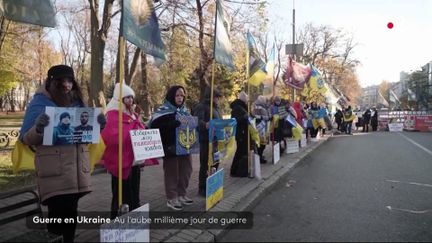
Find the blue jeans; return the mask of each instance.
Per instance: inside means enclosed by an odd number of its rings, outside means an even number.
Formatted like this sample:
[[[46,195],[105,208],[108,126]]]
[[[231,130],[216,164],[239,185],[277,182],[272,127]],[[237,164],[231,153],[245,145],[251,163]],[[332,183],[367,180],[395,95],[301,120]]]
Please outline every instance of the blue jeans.
[[[352,122],[347,122],[346,129],[346,134],[351,134],[352,126]]]

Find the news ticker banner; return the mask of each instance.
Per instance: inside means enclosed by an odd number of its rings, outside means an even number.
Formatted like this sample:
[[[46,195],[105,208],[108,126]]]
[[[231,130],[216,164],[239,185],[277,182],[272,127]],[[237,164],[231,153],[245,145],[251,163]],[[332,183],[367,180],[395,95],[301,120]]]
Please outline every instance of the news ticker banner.
[[[77,218],[68,218],[64,219],[58,218],[49,218],[47,213],[40,215],[27,216],[26,221],[27,227],[31,229],[45,229],[47,223],[77,223],[77,229],[99,229],[104,224],[117,224],[119,229],[145,229],[146,227],[152,229],[180,229],[189,226],[205,229],[223,229],[227,228],[246,229],[251,229],[253,226],[253,214],[250,212],[237,212],[233,211],[223,212],[194,212],[156,211],[152,212],[138,211],[133,211],[114,219],[110,219],[110,211],[104,212],[78,212]],[[111,226],[109,229],[113,229]]]

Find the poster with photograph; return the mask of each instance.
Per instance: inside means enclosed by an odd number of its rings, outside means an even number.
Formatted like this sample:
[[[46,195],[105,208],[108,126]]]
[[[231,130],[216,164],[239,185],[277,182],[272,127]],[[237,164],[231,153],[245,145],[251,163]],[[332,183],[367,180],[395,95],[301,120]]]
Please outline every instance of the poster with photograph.
[[[43,145],[56,145],[79,144],[87,144],[98,143],[100,134],[100,126],[97,121],[97,117],[100,113],[100,108],[55,107],[46,107],[45,113],[50,117],[49,124],[44,130]]]

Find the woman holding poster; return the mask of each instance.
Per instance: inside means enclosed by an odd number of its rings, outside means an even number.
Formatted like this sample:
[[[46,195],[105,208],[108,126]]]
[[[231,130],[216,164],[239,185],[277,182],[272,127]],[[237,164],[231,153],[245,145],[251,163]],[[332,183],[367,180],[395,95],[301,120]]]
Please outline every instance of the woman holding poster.
[[[176,128],[182,124],[176,118],[177,115],[184,116],[190,116],[184,105],[185,101],[185,89],[181,86],[172,86],[168,91],[165,98],[164,104],[158,108],[156,112],[152,116],[149,125],[152,128],[159,128],[164,149],[165,155],[163,161],[165,188],[167,200],[167,206],[174,210],[182,210],[184,205],[189,205],[194,202],[186,196],[186,191],[189,184],[189,180],[192,172],[192,163],[190,154],[182,155],[176,155]]]
[[[140,164],[133,165],[134,157],[131,141],[130,130],[145,129],[144,124],[140,121],[139,116],[134,110],[134,102],[135,92],[128,86],[123,83],[123,92],[120,100],[120,86],[118,82],[115,86],[113,97],[107,106],[107,123],[101,135],[106,145],[106,148],[102,160],[107,169],[112,176],[111,184],[112,188],[111,218],[116,218],[118,211],[118,143],[119,129],[118,125],[119,119],[119,102],[122,102],[122,170],[122,202],[129,205],[130,210],[137,209],[140,205]],[[150,163],[154,162],[151,159]]]
[[[70,134],[69,122],[70,114],[64,113],[60,115],[60,121],[51,119],[46,113],[46,107],[84,107],[81,91],[80,87],[75,79],[74,72],[71,67],[64,65],[57,65],[52,67],[48,70],[47,77],[43,85],[38,89],[27,107],[20,133],[19,141],[26,145],[32,145],[35,149],[35,166],[38,190],[41,204],[48,207],[48,218],[52,223],[47,223],[48,232],[63,236],[63,242],[74,242],[76,223],[64,223],[65,218],[77,218],[78,203],[80,198],[91,192],[91,186],[89,152],[87,145],[81,144],[73,144],[66,142],[48,146],[42,145],[44,137],[44,131],[50,123],[58,124],[59,122],[64,125],[62,135]],[[102,128],[105,123],[105,117],[102,115],[97,118]],[[61,223],[55,220],[61,219]]]

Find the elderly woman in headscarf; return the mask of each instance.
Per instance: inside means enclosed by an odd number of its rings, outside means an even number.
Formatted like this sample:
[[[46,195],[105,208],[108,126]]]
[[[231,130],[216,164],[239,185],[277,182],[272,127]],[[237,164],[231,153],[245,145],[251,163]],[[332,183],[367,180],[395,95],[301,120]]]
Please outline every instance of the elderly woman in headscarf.
[[[181,122],[175,116],[191,116],[184,105],[185,101],[185,89],[181,86],[176,85],[171,87],[170,87],[166,94],[165,100],[162,106],[160,106],[152,116],[149,125],[152,128],[158,128],[160,131],[163,147],[164,147],[165,155],[163,162],[165,189],[167,200],[167,207],[177,211],[183,209],[183,205],[191,205],[194,201],[186,196],[190,178],[192,171],[192,160],[190,154],[182,155],[176,155],[176,128],[180,126]]]
[[[267,129],[269,118],[270,118],[269,113],[267,109],[267,104],[266,99],[264,96],[260,95],[255,102],[252,114],[256,119],[256,123],[260,136],[260,145],[259,145],[257,150],[260,157],[260,163],[264,164],[268,161],[264,158],[263,153],[267,143]]]

